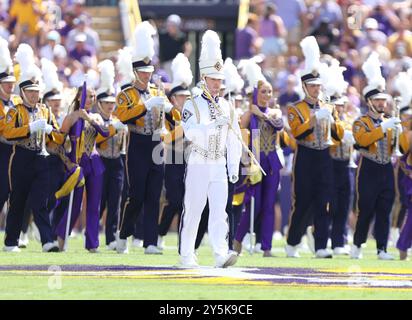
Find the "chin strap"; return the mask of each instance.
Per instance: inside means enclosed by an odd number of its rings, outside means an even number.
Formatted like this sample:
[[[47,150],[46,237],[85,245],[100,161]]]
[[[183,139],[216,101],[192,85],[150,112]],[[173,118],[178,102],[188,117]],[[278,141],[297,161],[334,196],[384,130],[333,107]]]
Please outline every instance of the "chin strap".
[[[319,99],[310,95],[308,92],[307,87],[306,89],[306,85],[304,82],[302,85],[305,95],[311,99],[315,101],[318,101]]]
[[[378,115],[384,113],[384,111],[380,112],[379,113],[373,105],[370,98],[369,100],[368,98],[367,104],[372,112]]]

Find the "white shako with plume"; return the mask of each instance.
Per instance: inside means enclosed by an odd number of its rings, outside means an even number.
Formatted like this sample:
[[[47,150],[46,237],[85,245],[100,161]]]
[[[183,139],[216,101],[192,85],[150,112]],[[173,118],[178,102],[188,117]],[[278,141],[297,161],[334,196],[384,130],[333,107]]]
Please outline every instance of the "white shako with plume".
[[[250,94],[255,90],[253,89],[257,89],[257,85],[260,80],[265,80],[265,78],[262,72],[260,67],[254,60],[250,59],[243,63],[242,71],[247,81],[246,94]]]
[[[178,53],[176,57],[172,60],[171,68],[173,76],[173,80],[169,94],[169,97],[175,94],[178,95],[185,95],[189,96],[190,94],[189,87],[192,82],[193,78],[189,60],[183,53]]]
[[[0,37],[0,82],[15,82],[16,80],[13,70],[13,65],[8,46],[8,42],[4,39]]]
[[[202,38],[202,43],[201,52],[199,60],[199,64],[200,74],[201,78],[206,77],[223,80],[224,78],[222,52],[221,54],[220,44],[221,42],[217,33],[211,30],[207,30],[204,34]]]
[[[382,76],[381,71],[381,63],[379,59],[378,53],[372,52],[362,66],[362,70],[365,75],[367,79],[367,86],[363,90],[363,95],[366,102],[370,99],[387,99],[388,97],[386,93],[384,93],[386,81]]]
[[[319,77],[320,59],[320,50],[317,42],[315,36],[308,36],[303,39],[300,43],[301,48],[305,59],[305,66],[301,73],[301,80],[303,85],[308,84],[322,84]]]
[[[226,89],[225,90],[225,95],[230,93],[231,95],[235,96],[235,95],[240,93],[244,85],[244,81],[243,80],[239,74],[236,67],[233,63],[232,59],[228,57],[225,61],[223,69],[225,80]]]
[[[43,96],[43,101],[52,100],[61,100],[62,98],[61,94],[63,89],[63,85],[61,81],[59,81],[56,65],[50,60],[45,58],[41,58],[41,63],[43,78],[45,88]]]
[[[125,90],[126,88],[130,87],[135,79],[133,71],[132,62],[132,57],[131,48],[129,47],[124,47],[123,49],[119,49],[118,52],[118,58],[116,64],[117,70],[121,77],[120,82],[120,84],[121,90]]]
[[[153,72],[155,67],[151,64],[154,54],[155,54],[153,37],[156,33],[156,31],[152,25],[147,21],[143,21],[143,22],[137,25],[134,33],[135,39],[135,44],[133,49],[132,58],[133,71],[149,72]]]
[[[324,63],[320,64],[319,72],[320,78],[322,82],[323,92],[325,96],[326,96],[330,103],[337,105],[343,105],[347,100],[345,95],[348,85],[348,83],[344,80],[343,73],[346,69],[345,67],[341,67],[339,61],[336,59],[332,59],[329,66]]]
[[[96,93],[97,94],[96,98],[98,102],[116,102],[115,95],[115,91],[113,86],[115,75],[115,71],[113,63],[111,60],[106,59],[98,64],[98,69],[100,73],[100,84],[99,88]]]
[[[407,72],[401,72],[395,77],[394,82],[393,84],[395,89],[399,92],[401,100],[400,109],[400,113],[403,113],[408,112],[408,115],[412,113],[410,106],[412,98],[412,80],[410,77]]]
[[[41,80],[42,76],[41,71],[35,63],[34,54],[32,48],[27,44],[22,43],[18,46],[15,56],[16,61],[18,62],[20,67],[21,73],[19,81],[19,86],[20,90],[26,89],[27,90],[36,90],[41,91],[42,84]],[[24,91],[20,91],[24,100],[25,98]]]

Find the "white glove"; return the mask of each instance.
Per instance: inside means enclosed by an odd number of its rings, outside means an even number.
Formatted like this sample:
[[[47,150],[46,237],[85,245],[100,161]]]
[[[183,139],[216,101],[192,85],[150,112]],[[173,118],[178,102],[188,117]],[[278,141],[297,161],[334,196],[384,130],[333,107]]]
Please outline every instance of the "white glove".
[[[229,178],[229,182],[233,184],[235,184],[239,179],[238,175],[236,174],[232,174],[234,175],[230,175]]]
[[[218,126],[223,126],[229,124],[230,120],[227,116],[220,116],[222,117],[218,117],[215,121],[215,125]]]
[[[351,145],[355,143],[354,136],[353,138],[353,134],[350,130],[346,130],[345,129],[344,134],[342,141],[346,144]]]
[[[156,97],[152,97],[145,101],[144,100],[144,104],[147,110],[150,111],[154,107],[161,107],[165,104],[165,100],[164,97],[154,96]]]
[[[29,128],[31,133],[34,133],[45,129],[46,125],[47,124],[46,119],[38,119],[29,124]]]
[[[234,184],[235,183],[239,180],[238,171],[239,173],[239,167],[235,165],[229,165],[228,168],[228,174],[229,182],[230,182]]]
[[[386,120],[381,123],[382,130],[385,134],[390,127],[390,129],[394,129],[398,126],[397,125],[401,123],[400,119],[395,117],[393,117],[391,118]]]
[[[45,133],[49,135],[53,130],[53,126],[49,124],[46,124],[45,129],[44,128]]]
[[[331,112],[327,109],[320,109],[315,112],[315,116],[317,120],[329,120],[331,116]]]
[[[172,111],[173,105],[171,103],[167,102],[164,104],[164,108],[166,109],[164,109],[166,113],[170,113],[171,109]]]
[[[117,131],[121,131],[126,130],[125,127],[128,127],[121,122],[122,121],[116,121],[118,122],[114,122],[113,126],[116,130]]]

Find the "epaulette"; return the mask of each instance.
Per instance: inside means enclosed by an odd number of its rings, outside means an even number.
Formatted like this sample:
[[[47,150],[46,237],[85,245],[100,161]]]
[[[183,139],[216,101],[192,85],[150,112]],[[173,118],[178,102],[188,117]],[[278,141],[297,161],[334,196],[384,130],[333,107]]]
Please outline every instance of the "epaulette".
[[[125,86],[127,85],[122,86],[122,90],[117,94],[116,99],[117,104],[120,105],[124,103],[124,101],[128,101],[127,102],[128,107],[133,101],[132,97],[130,96],[129,92],[135,88],[130,84],[130,85]]]

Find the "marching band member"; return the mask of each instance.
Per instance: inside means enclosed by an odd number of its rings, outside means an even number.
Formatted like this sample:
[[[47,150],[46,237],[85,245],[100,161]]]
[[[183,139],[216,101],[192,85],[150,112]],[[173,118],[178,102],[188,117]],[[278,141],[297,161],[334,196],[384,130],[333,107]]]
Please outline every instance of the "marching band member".
[[[305,231],[307,226],[313,222],[315,227],[314,237],[316,258],[332,258],[331,253],[326,250],[328,235],[328,216],[327,207],[331,199],[332,181],[332,162],[329,152],[329,146],[333,143],[330,138],[340,141],[342,139],[344,130],[339,120],[332,115],[333,107],[324,103],[319,99],[321,86],[321,81],[318,74],[320,65],[320,51],[315,38],[311,36],[303,39],[301,45],[305,58],[305,69],[301,77],[303,89],[305,93],[305,99],[288,108],[288,120],[292,134],[297,142],[297,149],[295,154],[293,172],[292,209],[288,231],[287,242],[285,249],[288,257],[299,257],[297,248]]]
[[[15,56],[20,66],[21,73],[19,85],[22,102],[9,110],[6,117],[6,124],[3,134],[6,139],[16,141],[9,163],[11,192],[10,197],[10,207],[7,217],[5,243],[4,251],[19,252],[18,241],[22,225],[26,202],[28,207],[33,213],[35,222],[40,233],[43,252],[55,252],[60,250],[54,242],[47,204],[49,193],[49,163],[47,157],[46,142],[51,142],[59,144],[63,143],[63,136],[58,131],[59,127],[52,114],[47,107],[39,103],[41,71],[35,64],[33,50],[28,44],[20,44]]]
[[[159,226],[159,236],[158,247],[163,249],[164,243],[163,237],[167,234],[174,216],[177,212],[180,223],[180,218],[183,208],[184,184],[185,165],[184,160],[184,148],[185,144],[183,140],[183,133],[180,124],[182,108],[187,99],[190,95],[189,87],[193,80],[193,76],[190,67],[190,63],[187,57],[180,52],[172,61],[171,69],[173,74],[173,80],[170,91],[168,95],[169,99],[174,107],[171,122],[168,121],[169,130],[178,128],[178,130],[170,133],[164,138],[166,155],[165,172],[164,184],[165,183],[167,205],[164,207],[163,212]]]
[[[394,173],[391,160],[395,142],[405,146],[402,150],[407,150],[405,135],[401,133],[399,141],[395,138],[398,132],[402,129],[400,125],[401,121],[398,117],[392,117],[388,119],[383,118],[388,96],[384,93],[385,81],[381,74],[380,68],[381,64],[377,53],[373,52],[363,65],[362,69],[368,80],[368,84],[363,90],[363,95],[368,107],[368,113],[356,120],[353,125],[353,134],[361,157],[356,176],[356,182],[357,202],[356,209],[358,217],[355,230],[353,244],[350,255],[354,259],[362,259],[361,245],[366,242],[371,221],[375,218],[374,227],[378,258],[382,260],[392,260],[393,256],[386,252],[390,225],[390,215],[395,196]]]
[[[325,94],[329,98],[329,102],[334,106],[337,113],[337,117],[340,121],[344,129],[344,135],[342,141],[334,141],[334,145],[330,149],[333,166],[333,191],[330,206],[331,221],[332,225],[331,233],[332,247],[334,255],[349,255],[349,251],[345,246],[346,224],[350,208],[351,208],[350,202],[352,191],[351,164],[353,167],[353,159],[354,153],[353,148],[354,140],[352,132],[352,125],[354,120],[348,114],[345,109],[345,105],[347,100],[345,93],[349,84],[344,80],[342,72],[346,69],[339,66],[339,61],[333,59],[330,66],[326,68],[324,73],[320,72],[321,77]]]
[[[116,232],[119,213],[120,215],[120,204],[124,180],[124,165],[121,153],[124,138],[126,138],[124,133],[127,132],[127,126],[120,122],[113,114],[116,101],[114,93],[113,83],[115,76],[115,72],[113,64],[110,60],[103,60],[98,66],[100,73],[100,88],[98,89],[96,98],[99,112],[106,126],[113,125],[116,130],[116,134],[108,138],[100,137],[96,141],[97,149],[103,162],[105,169],[103,176],[103,185],[100,210],[100,218],[107,207],[106,221],[105,225],[106,245],[111,250],[116,250]]]
[[[201,77],[204,82],[202,94],[193,98],[185,103],[182,114],[182,124],[185,136],[191,143],[188,149],[187,164],[185,179],[184,207],[180,225],[179,246],[180,263],[182,267],[196,267],[195,242],[200,219],[207,200],[209,200],[209,221],[208,226],[209,236],[215,257],[216,267],[227,267],[236,263],[238,257],[236,253],[229,253],[227,239],[228,229],[226,208],[228,193],[228,175],[230,183],[236,183],[238,179],[241,150],[241,145],[236,135],[241,135],[237,120],[234,116],[234,110],[227,101],[218,97],[223,77],[223,62],[220,49],[220,39],[214,31],[207,30],[203,36],[201,53],[199,63]]]
[[[114,135],[116,130],[114,126],[107,126],[99,114],[95,114],[90,112],[96,100],[95,91],[87,87],[86,98],[84,108],[81,108],[81,95],[84,87],[79,87],[71,106],[71,111],[64,119],[61,129],[63,133],[71,133],[71,129],[75,127],[76,122],[80,119],[84,120],[84,127],[80,136],[80,145],[79,150],[76,150],[76,158],[84,174],[85,185],[78,185],[74,192],[71,216],[69,227],[69,235],[80,214],[83,197],[84,188],[86,188],[86,217],[85,248],[91,253],[96,253],[99,245],[98,233],[99,231],[99,223],[100,205],[103,179],[104,165],[96,149],[96,141]],[[66,210],[56,229],[60,250],[64,250],[64,244],[66,233],[66,228],[69,212],[70,211]]]
[[[271,257],[272,239],[274,228],[274,209],[277,190],[279,185],[280,171],[282,165],[277,152],[280,147],[278,133],[283,127],[283,121],[280,109],[270,109],[269,105],[272,98],[272,87],[264,78],[259,66],[255,63],[251,61],[243,68],[249,81],[249,85],[253,87],[253,91],[250,111],[245,112],[241,119],[241,126],[248,129],[252,133],[251,144],[259,159],[261,165],[267,174],[266,176],[262,176],[259,183],[254,184],[252,193],[255,198],[255,218],[260,219],[260,229],[261,247],[264,257]],[[234,244],[234,248],[239,254],[241,251],[242,241],[244,237],[249,230],[250,224],[250,203],[246,206],[246,210],[242,216],[236,234]],[[258,136],[254,138],[253,134],[258,130],[259,132]]]
[[[147,20],[136,26],[135,34],[136,42],[132,66],[135,76],[135,80],[132,85],[122,90],[116,97],[118,107],[115,114],[123,123],[127,123],[129,127],[129,141],[127,151],[126,167],[128,186],[128,197],[122,210],[119,238],[117,242],[117,253],[127,253],[127,238],[133,234],[135,224],[138,216],[143,206],[144,214],[144,245],[146,254],[162,254],[161,250],[157,248],[158,234],[159,201],[163,182],[163,159],[159,159],[162,152],[162,144],[160,140],[160,136],[155,133],[161,122],[160,114],[163,109],[165,113],[170,113],[172,106],[165,96],[161,96],[158,89],[148,84],[154,70],[151,60],[154,54],[154,44],[152,36],[156,32]]]
[[[14,107],[20,103],[21,98],[13,94],[16,79],[13,73],[13,66],[8,47],[8,42],[0,37],[0,174],[1,178],[0,183],[0,213],[9,197],[9,185],[8,170],[9,160],[12,150],[12,142],[7,141],[3,134],[6,123],[6,115],[9,109]]]

